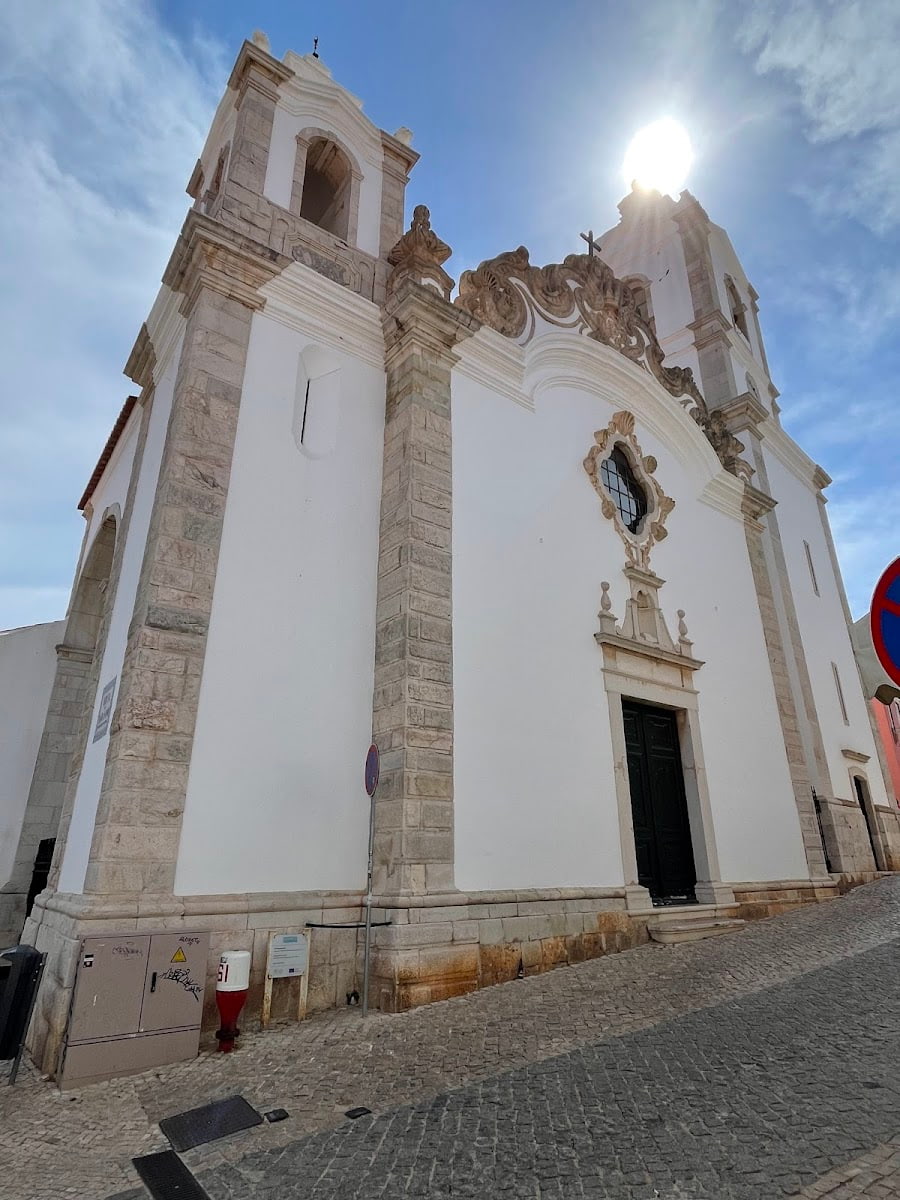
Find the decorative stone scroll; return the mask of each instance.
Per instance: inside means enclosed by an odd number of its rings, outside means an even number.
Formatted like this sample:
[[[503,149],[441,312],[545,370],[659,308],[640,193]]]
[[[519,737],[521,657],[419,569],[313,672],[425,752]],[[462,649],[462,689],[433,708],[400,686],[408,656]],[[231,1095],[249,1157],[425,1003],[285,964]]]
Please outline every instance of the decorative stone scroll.
[[[664,355],[653,332],[637,311],[631,288],[616,277],[610,267],[597,256],[571,254],[562,263],[538,267],[530,265],[528,249],[522,247],[482,263],[476,270],[462,273],[457,304],[503,335],[527,342],[535,332],[537,316],[560,327],[573,328],[614,349],[646,368],[687,411],[706,407],[689,368],[663,366]]]
[[[712,446],[726,470],[746,483],[750,483],[755,469],[745,460],[740,457],[746,446],[728,430],[723,414],[717,410],[712,410],[699,422]]]
[[[675,506],[675,500],[666,495],[654,475],[658,461],[651,455],[644,456],[634,434],[635,417],[627,411],[619,411],[614,414],[606,428],[594,433],[594,444],[583,462],[584,468],[601,501],[603,517],[612,520],[624,544],[629,567],[649,570],[649,557],[652,547],[667,536],[665,521]],[[643,489],[647,500],[647,511],[637,531],[632,533],[625,525],[600,476],[600,466],[617,444],[623,447],[635,476]]]
[[[664,354],[650,325],[639,314],[631,287],[616,277],[610,267],[596,255],[568,255],[563,263],[537,267],[530,264],[528,249],[522,247],[482,262],[476,270],[462,273],[456,304],[502,335],[526,344],[535,333],[538,318],[557,326],[575,330],[614,349],[649,372],[700,425],[726,469],[742,479],[749,479],[753,469],[739,457],[744,447],[709,410],[695,382],[690,368],[664,365]]]
[[[398,241],[388,255],[387,261],[394,268],[388,280],[388,290],[393,291],[402,279],[410,278],[419,283],[437,290],[448,301],[454,282],[441,265],[453,254],[451,248],[438,237],[431,228],[429,209],[424,205],[415,206],[411,227]]]

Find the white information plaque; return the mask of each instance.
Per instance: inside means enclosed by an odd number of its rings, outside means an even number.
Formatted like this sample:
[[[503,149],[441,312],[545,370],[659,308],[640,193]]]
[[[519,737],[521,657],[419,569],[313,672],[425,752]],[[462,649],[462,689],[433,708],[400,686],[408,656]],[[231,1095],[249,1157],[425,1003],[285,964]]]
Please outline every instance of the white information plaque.
[[[308,940],[306,935],[301,933],[272,934],[269,944],[267,974],[270,979],[300,976],[306,974],[308,958]]]

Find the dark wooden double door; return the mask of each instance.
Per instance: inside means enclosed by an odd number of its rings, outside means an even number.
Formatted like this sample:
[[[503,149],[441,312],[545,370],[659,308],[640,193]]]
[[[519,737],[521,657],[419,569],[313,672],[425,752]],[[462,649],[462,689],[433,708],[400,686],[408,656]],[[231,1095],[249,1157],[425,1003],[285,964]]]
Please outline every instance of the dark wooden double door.
[[[654,904],[690,903],[695,900],[696,876],[675,712],[624,700],[623,713],[639,884],[649,889]]]

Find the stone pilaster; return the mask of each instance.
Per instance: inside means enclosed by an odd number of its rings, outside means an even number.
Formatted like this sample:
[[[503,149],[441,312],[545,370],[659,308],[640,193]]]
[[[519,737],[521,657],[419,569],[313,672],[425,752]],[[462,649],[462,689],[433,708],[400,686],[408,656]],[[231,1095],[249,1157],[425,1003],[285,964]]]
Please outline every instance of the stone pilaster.
[[[292,72],[275,58],[251,42],[245,40],[227,85],[237,92],[237,119],[228,169],[228,181],[256,195],[261,195],[264,187],[272,129],[279,85],[291,78]]]
[[[699,361],[701,390],[709,407],[714,408],[734,397],[737,393],[730,347],[731,322],[722,311],[715,282],[715,275],[709,243],[709,218],[700,204],[688,194],[684,194],[671,213],[680,233],[694,313],[694,321],[687,326],[692,330]]]
[[[382,756],[382,774],[376,802],[375,891],[382,897],[451,890],[453,886],[453,725],[451,539],[452,501],[451,454],[451,372],[456,342],[473,332],[478,323],[436,295],[433,290],[407,280],[391,295],[385,310],[387,393],[380,540],[373,728]]]
[[[279,269],[236,236],[228,238],[214,222],[191,212],[163,280],[184,295],[182,308],[187,324],[134,611],[125,653],[85,885],[88,894],[172,893],[197,706],[252,315],[262,302],[256,290]]]
[[[776,502],[763,492],[745,483],[745,534],[773,682],[806,858],[813,880],[828,877],[823,847],[813,800],[812,782],[799,721],[787,656],[790,651],[785,645],[765,542],[767,531],[761,519],[774,508]]]
[[[380,257],[385,260],[403,233],[405,192],[409,174],[419,157],[418,153],[398,138],[382,131],[383,158],[380,243]]]

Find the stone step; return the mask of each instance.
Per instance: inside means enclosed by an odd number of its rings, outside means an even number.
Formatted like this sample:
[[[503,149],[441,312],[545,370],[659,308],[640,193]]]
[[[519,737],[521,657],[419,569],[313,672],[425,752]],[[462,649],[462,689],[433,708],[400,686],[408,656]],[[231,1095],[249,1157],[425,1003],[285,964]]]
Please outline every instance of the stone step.
[[[677,919],[657,918],[648,923],[648,932],[652,940],[665,944],[679,944],[740,931],[745,925],[745,921],[737,918],[699,918],[685,919],[680,913]]]

